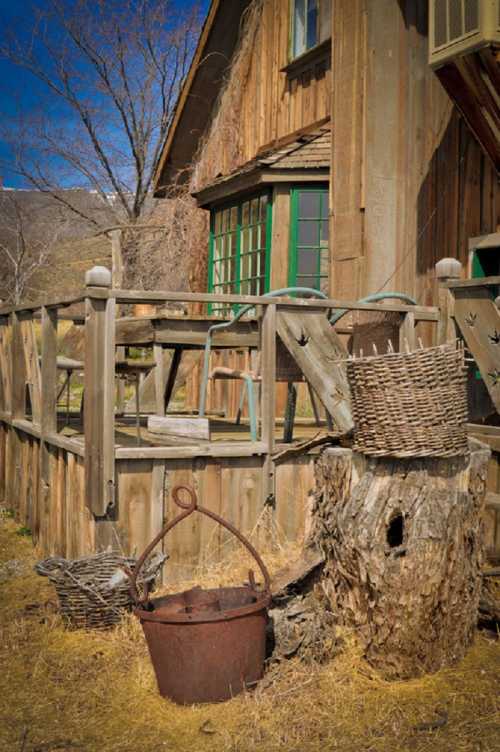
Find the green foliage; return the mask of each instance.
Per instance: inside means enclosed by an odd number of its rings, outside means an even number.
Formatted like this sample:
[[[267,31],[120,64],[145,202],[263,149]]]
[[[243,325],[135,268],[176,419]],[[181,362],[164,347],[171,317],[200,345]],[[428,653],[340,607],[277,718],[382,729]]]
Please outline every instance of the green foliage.
[[[21,526],[16,530],[16,534],[20,536],[24,536],[29,537],[33,534],[30,528],[25,526]]]

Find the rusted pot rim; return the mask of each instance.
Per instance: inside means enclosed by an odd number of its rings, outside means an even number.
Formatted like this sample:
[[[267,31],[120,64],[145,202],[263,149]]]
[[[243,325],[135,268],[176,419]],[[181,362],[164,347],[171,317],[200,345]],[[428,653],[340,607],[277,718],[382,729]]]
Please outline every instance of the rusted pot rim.
[[[265,594],[255,602],[244,606],[221,611],[190,613],[176,613],[162,615],[153,611],[148,611],[138,608],[134,609],[134,614],[142,621],[147,621],[159,623],[181,623],[185,624],[190,623],[203,623],[227,621],[259,612],[265,609],[269,606],[271,598],[269,594]]]

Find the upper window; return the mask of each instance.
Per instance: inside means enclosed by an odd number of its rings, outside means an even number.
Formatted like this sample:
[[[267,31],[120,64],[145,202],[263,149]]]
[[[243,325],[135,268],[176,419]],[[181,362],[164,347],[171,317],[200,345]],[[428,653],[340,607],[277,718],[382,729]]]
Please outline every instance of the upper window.
[[[292,13],[291,58],[296,58],[327,39],[331,37],[331,0],[292,0]]]
[[[268,192],[213,211],[211,217],[210,255],[209,274],[209,291],[215,293],[251,295],[259,295],[268,291],[271,208]],[[213,306],[212,311],[227,312],[218,306]]]

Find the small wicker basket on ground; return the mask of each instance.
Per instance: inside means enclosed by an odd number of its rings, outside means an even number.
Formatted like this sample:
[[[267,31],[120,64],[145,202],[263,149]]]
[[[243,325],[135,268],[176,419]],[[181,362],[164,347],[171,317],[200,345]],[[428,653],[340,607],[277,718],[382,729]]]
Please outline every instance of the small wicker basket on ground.
[[[42,576],[46,576],[55,587],[60,605],[60,612],[73,627],[95,629],[110,627],[118,622],[123,615],[124,610],[130,610],[133,604],[129,590],[129,579],[125,570],[134,571],[136,559],[122,556],[114,552],[105,552],[75,560],[68,560],[58,557],[51,557],[35,565],[35,571]],[[140,581],[142,586],[151,588],[166,558],[163,554],[153,558],[148,566],[142,570]]]
[[[348,360],[347,372],[352,395],[352,404],[354,424],[354,448],[362,453],[373,456],[414,457],[448,457],[467,454],[468,448],[466,432],[467,412],[466,375],[463,350],[454,344],[418,350],[408,353],[389,353],[384,355]]]

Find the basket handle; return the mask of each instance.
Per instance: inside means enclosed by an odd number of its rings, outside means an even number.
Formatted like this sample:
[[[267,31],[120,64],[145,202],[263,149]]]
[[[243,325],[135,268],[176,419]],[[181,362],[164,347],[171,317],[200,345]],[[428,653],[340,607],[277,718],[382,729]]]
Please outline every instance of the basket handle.
[[[172,497],[177,506],[184,510],[175,518],[169,522],[151,542],[139,558],[133,572],[127,572],[130,580],[130,589],[132,597],[137,605],[147,605],[149,594],[146,590],[146,599],[140,599],[137,587],[137,579],[140,571],[145,561],[155,547],[174,526],[193,513],[195,510],[209,517],[228,530],[247,548],[259,566],[265,582],[265,592],[270,592],[270,577],[267,569],[261,557],[251,543],[230,523],[222,518],[214,512],[199,505],[196,494],[193,488],[183,485],[176,485],[172,491]],[[182,500],[178,493],[182,491],[188,492],[190,499],[189,503]],[[255,584],[253,570],[249,570],[249,581],[252,588]]]

